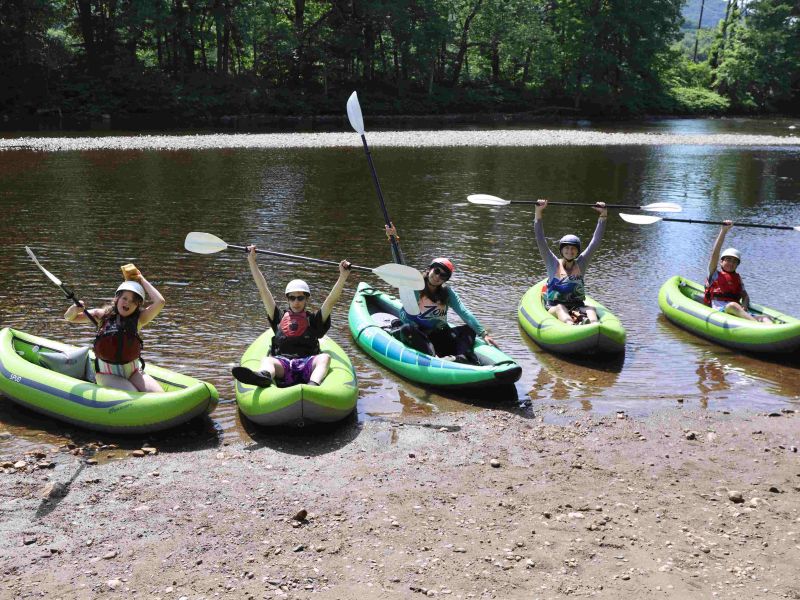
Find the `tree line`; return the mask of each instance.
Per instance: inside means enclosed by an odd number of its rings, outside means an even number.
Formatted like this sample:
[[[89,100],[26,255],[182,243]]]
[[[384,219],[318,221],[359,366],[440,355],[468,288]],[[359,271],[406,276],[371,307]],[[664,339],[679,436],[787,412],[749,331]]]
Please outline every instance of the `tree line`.
[[[104,114],[170,115],[190,123],[228,114],[262,113],[295,115],[340,114],[347,94],[354,88],[370,95],[370,112],[389,114],[419,114],[494,111],[558,112],[564,114],[638,115],[643,113],[790,112],[800,104],[800,4],[792,0],[727,0],[725,19],[704,35],[700,54],[690,52],[681,12],[683,0],[345,0],[0,0],[0,96],[0,113],[6,120],[49,110],[89,117]]]

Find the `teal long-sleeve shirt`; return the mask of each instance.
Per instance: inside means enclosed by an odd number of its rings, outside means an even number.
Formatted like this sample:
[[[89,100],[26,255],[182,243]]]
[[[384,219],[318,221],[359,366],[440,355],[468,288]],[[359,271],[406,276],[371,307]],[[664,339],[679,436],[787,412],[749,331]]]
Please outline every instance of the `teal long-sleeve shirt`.
[[[463,303],[454,288],[447,286],[448,295],[446,304],[437,304],[426,297],[420,307],[420,314],[415,316],[408,315],[405,311],[401,310],[400,317],[403,322],[415,325],[424,331],[429,331],[443,327],[447,324],[447,313],[450,308],[471,328],[475,331],[478,336],[486,335],[486,330],[472,313]],[[420,298],[420,292],[416,291],[415,295],[419,304]]]

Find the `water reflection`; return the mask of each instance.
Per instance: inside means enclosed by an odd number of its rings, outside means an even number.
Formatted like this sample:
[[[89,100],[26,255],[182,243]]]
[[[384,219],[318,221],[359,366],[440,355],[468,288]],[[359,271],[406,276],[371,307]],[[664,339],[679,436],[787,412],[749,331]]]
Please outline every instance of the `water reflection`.
[[[696,367],[693,378],[698,391],[697,398],[702,408],[707,408],[713,403],[725,403],[731,409],[742,403],[753,409],[770,410],[775,406],[766,400],[760,391],[767,391],[794,404],[800,403],[800,388],[797,383],[800,378],[800,351],[784,356],[754,355],[743,353],[714,344],[679,328],[668,321],[661,315],[659,319],[659,329],[665,338],[673,339],[683,347],[685,352],[694,357]],[[684,376],[679,361],[674,361],[675,382]],[[692,398],[695,394],[688,392],[687,397]]]
[[[697,368],[698,382],[698,387],[700,391],[700,404],[702,408],[707,409],[709,397],[717,397],[724,398],[725,395],[719,393],[729,390],[731,386],[726,380],[724,368],[719,363],[718,359],[714,358],[700,361]]]
[[[531,401],[554,401],[558,403],[571,403],[578,402],[581,408],[588,411],[593,409],[592,399],[602,395],[604,391],[616,384],[624,363],[624,355],[616,355],[605,360],[600,360],[590,357],[577,357],[553,354],[541,349],[519,327],[519,333],[524,339],[527,347],[541,366],[527,395]]]

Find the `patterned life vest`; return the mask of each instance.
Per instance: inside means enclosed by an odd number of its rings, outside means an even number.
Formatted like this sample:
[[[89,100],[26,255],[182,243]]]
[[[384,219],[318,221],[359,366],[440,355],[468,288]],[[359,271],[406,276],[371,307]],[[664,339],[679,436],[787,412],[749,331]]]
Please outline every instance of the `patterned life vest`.
[[[271,352],[272,356],[303,357],[312,356],[321,353],[318,336],[311,325],[312,314],[307,311],[296,313],[286,309],[277,327],[274,328],[275,334],[273,338]]]
[[[449,288],[443,286],[440,291],[443,292],[443,299],[435,301],[428,297],[421,294],[418,297],[418,307],[419,313],[416,315],[410,315],[402,308],[400,314],[401,320],[415,325],[421,330],[425,332],[447,328],[448,324],[447,319],[449,304]]]
[[[138,332],[139,309],[129,316],[124,318],[118,315],[110,318],[101,324],[94,342],[94,350],[96,357],[106,362],[116,364],[125,364],[140,358],[144,344]]]
[[[586,299],[583,275],[578,273],[577,275],[566,275],[561,278],[553,277],[547,281],[547,287],[545,297],[548,303],[553,304],[569,304]]]
[[[710,307],[713,299],[720,299],[732,302],[739,302],[743,294],[743,286],[741,278],[739,274],[735,272],[730,273],[723,270],[718,270],[711,284],[707,280],[704,297],[704,303]]]

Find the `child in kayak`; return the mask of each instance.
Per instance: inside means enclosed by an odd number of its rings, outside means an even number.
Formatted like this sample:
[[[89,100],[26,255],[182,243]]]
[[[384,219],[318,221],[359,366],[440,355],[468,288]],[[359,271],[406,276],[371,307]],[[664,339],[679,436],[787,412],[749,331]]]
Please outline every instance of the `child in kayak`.
[[[549,248],[544,234],[542,218],[548,201],[539,199],[535,209],[534,230],[539,251],[545,263],[547,272],[547,290],[545,294],[545,304],[548,312],[564,323],[576,324],[571,313],[579,313],[582,323],[593,323],[599,321],[595,307],[585,305],[584,277],[592,255],[599,245],[604,233],[607,216],[607,210],[604,202],[597,202],[593,207],[599,214],[597,225],[591,241],[581,253],[581,240],[576,236],[571,234],[563,236],[559,241],[559,258]]]
[[[87,323],[92,321],[98,328],[93,348],[95,355],[95,374],[97,385],[124,390],[146,392],[164,392],[162,388],[154,378],[145,373],[145,364],[141,357],[143,342],[138,331],[153,320],[165,306],[165,299],[147,279],[137,271],[134,279],[125,281],[117,288],[113,303],[101,309],[91,309],[84,312],[84,305],[73,305],[65,312],[65,320],[74,323]],[[142,308],[147,293],[153,302],[144,308]]]
[[[339,278],[318,311],[312,312],[306,308],[311,289],[305,281],[298,279],[290,281],[284,290],[289,305],[287,310],[278,308],[265,279],[256,262],[256,247],[251,245],[248,249],[248,264],[267,312],[269,323],[275,334],[269,355],[263,358],[257,371],[241,366],[233,367],[232,372],[234,378],[243,383],[260,387],[268,387],[277,379],[282,380],[285,386],[300,384],[320,385],[326,376],[330,363],[330,355],[321,352],[319,342],[329,329],[331,324],[330,317],[333,307],[338,300],[350,273],[350,263],[344,259],[339,265]]]
[[[416,293],[420,314],[411,316],[401,309],[400,318],[402,326],[396,333],[400,339],[420,352],[462,362],[478,363],[473,348],[476,336],[481,337],[492,346],[497,346],[485,329],[464,305],[453,288],[445,285],[455,271],[453,263],[447,258],[441,257],[433,260],[427,270],[423,272],[426,287]],[[450,307],[467,324],[451,328],[447,322],[447,312]]]
[[[725,220],[715,241],[709,262],[704,299],[705,304],[717,310],[749,320],[771,323],[771,318],[764,316],[754,316],[748,311],[749,305],[749,295],[745,289],[740,275],[736,272],[741,260],[741,254],[736,248],[729,248],[721,252],[721,248],[727,233],[733,225],[733,221]]]

